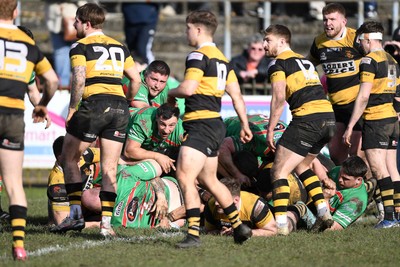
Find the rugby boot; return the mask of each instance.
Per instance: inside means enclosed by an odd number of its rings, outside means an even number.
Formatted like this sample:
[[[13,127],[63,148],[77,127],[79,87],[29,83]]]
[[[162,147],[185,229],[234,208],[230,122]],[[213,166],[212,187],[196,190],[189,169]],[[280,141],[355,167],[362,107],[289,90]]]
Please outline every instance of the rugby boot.
[[[285,236],[289,235],[290,232],[289,231],[288,223],[284,223],[280,224],[277,223],[277,231],[278,235],[282,235]]]
[[[305,223],[308,230],[309,230],[312,228],[316,221],[316,217],[307,206],[304,202],[300,201],[297,201],[295,205],[298,206],[300,206],[300,208],[304,213],[301,217],[301,218],[304,222]]]
[[[16,261],[26,261],[27,259],[27,254],[24,248],[22,247],[12,247],[12,251],[13,259]]]
[[[246,225],[242,223],[237,227],[233,229],[234,242],[240,244],[241,244],[251,237],[252,235],[252,230]]]
[[[110,223],[101,223],[100,228],[100,235],[101,235],[105,238],[111,238],[116,237],[116,234],[112,227]]]
[[[387,228],[398,227],[400,226],[396,220],[381,220],[381,221],[377,223],[374,227],[376,229],[382,229]]]
[[[50,227],[50,232],[55,233],[64,233],[71,230],[76,231],[81,231],[85,226],[85,222],[83,218],[75,219],[71,218],[68,216],[58,225],[51,228]]]
[[[315,222],[311,229],[312,232],[321,232],[329,228],[333,225],[334,221],[329,211],[327,211],[322,217],[318,217]]]
[[[9,213],[6,212],[2,210],[0,210],[0,220],[2,220],[9,221],[10,217]]]
[[[185,239],[175,245],[176,248],[184,249],[185,248],[199,247],[201,245],[200,238],[192,235],[187,234]]]

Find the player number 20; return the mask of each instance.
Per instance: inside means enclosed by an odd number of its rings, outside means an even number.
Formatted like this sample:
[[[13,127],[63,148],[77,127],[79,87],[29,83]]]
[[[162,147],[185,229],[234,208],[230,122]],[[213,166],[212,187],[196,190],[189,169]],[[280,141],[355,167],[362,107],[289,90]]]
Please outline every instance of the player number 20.
[[[122,49],[118,47],[112,47],[108,49],[104,47],[100,46],[93,46],[94,52],[98,52],[103,54],[99,57],[95,65],[95,70],[98,71],[111,71],[122,72],[123,70],[123,66],[125,59],[124,54]],[[117,54],[121,55],[120,56],[120,60],[117,60]],[[111,58],[111,64],[107,59]]]

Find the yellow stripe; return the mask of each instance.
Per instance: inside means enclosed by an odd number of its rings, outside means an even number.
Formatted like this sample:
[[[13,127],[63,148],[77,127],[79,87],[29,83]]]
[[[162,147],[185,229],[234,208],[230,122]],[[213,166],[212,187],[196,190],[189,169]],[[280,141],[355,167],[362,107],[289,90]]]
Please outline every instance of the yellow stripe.
[[[81,201],[77,200],[70,200],[70,205],[81,205]]]
[[[102,211],[101,215],[103,216],[107,216],[111,217],[112,216],[112,212],[108,211]]]
[[[13,242],[13,247],[19,247],[23,248],[24,246],[24,241],[22,240],[17,240]]]
[[[308,193],[312,196],[314,196],[318,194],[322,193],[322,191],[321,187],[318,187],[313,189]]]
[[[190,234],[194,236],[199,236],[199,231],[195,230],[189,228],[188,230],[188,234]]]
[[[385,207],[390,206],[394,206],[394,201],[392,200],[384,200],[383,203]]]
[[[387,190],[381,191],[381,195],[382,197],[389,196],[394,194],[394,190],[392,188],[391,190]]]
[[[20,230],[17,230],[13,231],[13,236],[20,237],[24,238],[25,236],[25,231]]]
[[[207,110],[197,110],[199,111],[188,112],[190,113],[185,113],[183,120],[184,121],[192,120],[197,119],[202,119],[217,118],[221,116],[218,112],[211,111]]]
[[[4,96],[0,96],[0,106],[5,107],[11,108],[15,108],[24,110],[25,109],[24,100],[16,99],[17,98],[12,98]]]
[[[233,229],[234,228],[238,227],[241,223],[241,220],[237,220],[234,224],[232,224]]]
[[[188,223],[191,225],[200,225],[200,217],[192,217],[188,218]]]
[[[20,226],[25,227],[26,225],[26,220],[24,219],[20,219],[16,218],[18,219],[12,219],[11,224],[13,227]]]
[[[273,203],[274,207],[283,206],[287,206],[289,201],[288,199],[276,199],[278,200],[273,200]]]
[[[277,194],[284,193],[290,193],[290,187],[288,186],[281,186],[279,187],[274,189],[274,190]]]
[[[101,205],[104,207],[113,207],[115,203],[114,201],[101,201]]]

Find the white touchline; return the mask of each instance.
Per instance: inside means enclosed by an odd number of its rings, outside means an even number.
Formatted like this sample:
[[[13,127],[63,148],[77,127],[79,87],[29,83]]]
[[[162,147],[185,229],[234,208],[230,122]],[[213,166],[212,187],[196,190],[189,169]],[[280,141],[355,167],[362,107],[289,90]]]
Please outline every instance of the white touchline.
[[[100,240],[86,240],[82,242],[76,243],[70,243],[70,245],[61,245],[57,244],[50,247],[41,248],[37,250],[31,251],[27,251],[28,257],[36,257],[45,255],[60,251],[67,252],[65,251],[76,249],[89,248],[98,246],[113,242],[124,242],[129,243],[145,241],[151,241],[156,240],[161,237],[165,238],[182,235],[184,234],[180,232],[158,232],[154,235],[150,236],[138,236],[127,238],[119,238]],[[0,261],[9,259],[9,254],[3,253],[5,254],[0,255]]]

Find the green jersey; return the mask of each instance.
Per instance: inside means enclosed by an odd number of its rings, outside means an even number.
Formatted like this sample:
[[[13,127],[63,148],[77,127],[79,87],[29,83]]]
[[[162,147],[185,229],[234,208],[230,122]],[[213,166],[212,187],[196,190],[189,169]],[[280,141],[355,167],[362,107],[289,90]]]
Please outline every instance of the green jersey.
[[[140,73],[141,79],[141,85],[138,92],[133,100],[143,102],[153,107],[159,107],[163,104],[167,102],[168,96],[168,91],[175,88],[179,86],[179,82],[175,79],[171,77],[168,77],[165,88],[157,96],[153,97],[149,94],[149,90],[145,80],[144,74],[145,70]],[[184,99],[178,98],[177,101],[181,116],[184,112]],[[127,91],[129,86],[129,82],[130,82],[128,78],[124,76],[122,80],[122,84],[125,92]]]
[[[156,177],[156,170],[150,162],[146,161],[133,165],[118,165],[116,179],[117,177],[117,197],[115,201],[114,211],[111,220],[111,224],[115,227],[124,226],[122,227],[137,228],[151,228],[157,225],[159,221],[154,215],[154,213],[149,213],[156,200],[156,195],[152,186],[150,180]],[[169,204],[171,190],[168,183],[165,183],[165,179],[172,181],[178,186],[176,179],[169,176],[164,176],[162,179],[165,185],[164,190],[165,196]],[[102,180],[101,172],[94,182],[95,186],[100,185]]]
[[[169,152],[175,154],[179,148],[181,144],[183,137],[184,132],[181,119],[178,118],[178,122],[174,130],[165,140],[159,134],[158,128],[156,120],[156,116],[157,108],[153,107],[147,107],[141,109],[135,113],[131,115],[127,130],[127,138],[135,141],[141,144],[141,148],[151,151],[153,151],[169,155]]]
[[[231,137],[233,140],[235,148],[235,151],[240,151],[244,150],[252,152],[255,156],[260,157],[265,157],[269,154],[270,150],[266,142],[267,132],[269,121],[268,117],[261,114],[256,114],[252,115],[248,115],[248,119],[250,128],[253,134],[253,138],[250,142],[246,143],[242,143],[240,140],[240,133],[241,127],[239,118],[237,116],[233,117],[226,118],[224,121],[226,128],[226,137]],[[281,136],[287,127],[285,123],[280,120],[274,130],[274,138],[275,142],[278,141]]]
[[[348,227],[352,223],[359,217],[363,214],[367,206],[368,200],[368,195],[365,186],[364,181],[360,186],[353,188],[342,189],[338,183],[340,171],[341,166],[336,166],[327,174],[332,180],[336,182],[337,190],[336,194],[330,198],[329,203],[330,207],[330,211],[334,220],[338,223],[344,228]]]

